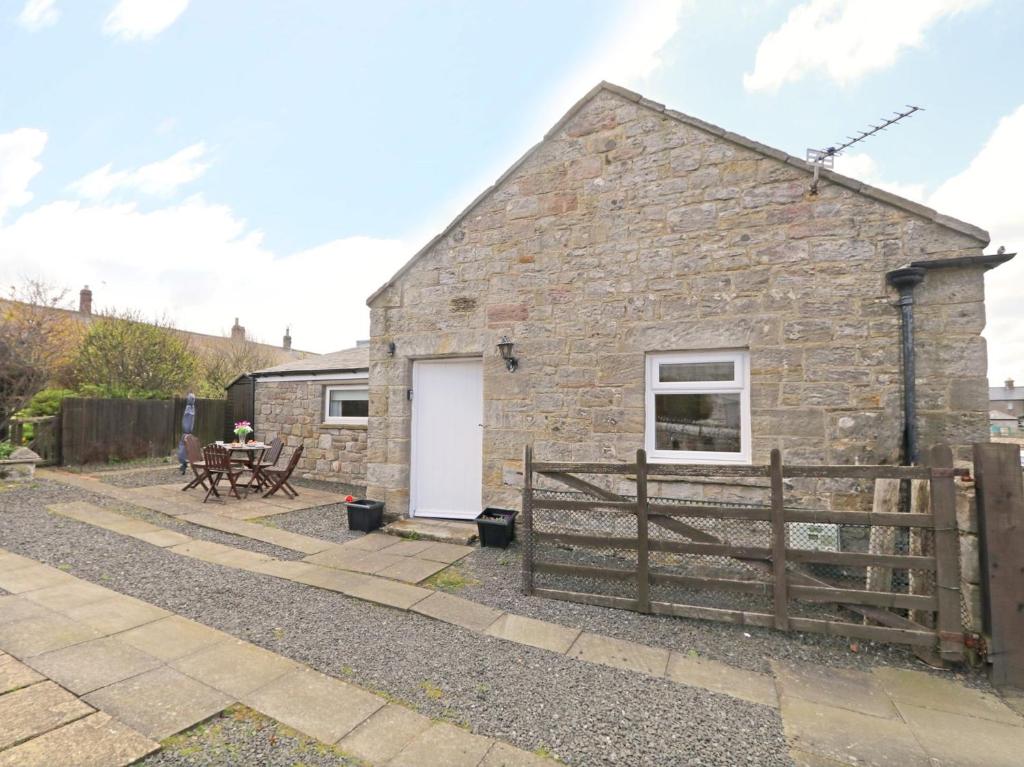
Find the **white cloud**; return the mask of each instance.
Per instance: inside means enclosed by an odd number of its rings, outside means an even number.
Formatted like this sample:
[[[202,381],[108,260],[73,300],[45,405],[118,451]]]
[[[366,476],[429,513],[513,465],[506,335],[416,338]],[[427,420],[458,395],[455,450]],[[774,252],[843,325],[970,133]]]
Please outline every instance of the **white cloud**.
[[[785,83],[797,81],[814,71],[820,71],[837,84],[846,85],[871,72],[891,67],[905,49],[923,46],[925,31],[942,19],[983,5],[989,0],[812,0],[792,9],[782,26],[766,35],[758,46],[753,71],[744,75],[743,82],[747,91],[774,91]]]
[[[113,171],[110,163],[71,183],[70,188],[80,197],[96,201],[106,199],[118,190],[143,193],[156,196],[169,196],[183,186],[200,178],[209,167],[206,157],[206,147],[202,141],[183,149],[166,159],[148,164],[133,170]]]
[[[663,50],[678,31],[682,13],[691,4],[686,0],[650,0],[630,6],[619,21],[611,26],[607,37],[595,46],[591,55],[560,81],[550,96],[546,106],[539,111],[539,133],[543,133],[574,103],[600,81],[604,80],[620,85],[641,90],[650,77],[663,65]]]
[[[278,344],[286,325],[292,328],[296,348],[324,352],[346,347],[368,334],[370,317],[364,299],[397,270],[412,252],[401,240],[348,237],[293,253],[276,253],[265,245],[262,232],[250,226],[228,206],[211,203],[199,195],[152,210],[141,210],[134,201],[114,202],[106,198],[112,177],[115,187],[129,192],[164,190],[182,176],[152,171],[160,162],[130,172],[91,174],[95,194],[91,200],[56,200],[27,211],[0,228],[0,284],[16,282],[24,275],[35,275],[71,289],[90,284],[98,307],[135,308],[150,316],[167,315],[184,329],[217,334],[227,332],[236,314],[252,337]],[[36,161],[46,137],[40,131],[18,131],[0,137],[0,205],[19,206],[28,201],[27,181],[40,167]],[[10,144],[19,151],[3,151]]]
[[[146,40],[151,39],[172,25],[188,6],[190,0],[120,0],[104,20],[103,29],[105,34],[125,40]]]
[[[863,182],[908,199],[925,204],[927,195],[925,184],[910,184],[897,182],[883,177],[876,161],[869,155],[865,153],[844,154],[835,157],[835,171],[843,175],[851,177]]]
[[[1020,256],[988,273],[986,280],[986,301],[987,323],[984,335],[988,342],[989,380],[999,384],[1006,378],[1024,379],[1024,319],[1022,315],[1020,286],[1024,283],[1024,208],[1013,190],[1019,179],[1024,178],[1024,156],[1017,150],[1024,138],[1024,104],[1000,120],[984,145],[963,171],[947,180],[929,194],[923,184],[904,183],[888,180],[873,158],[865,154],[840,155],[836,160],[836,171],[931,207],[940,212],[989,230],[992,240],[987,252],[994,252],[1002,244],[1011,252],[1021,252]]]
[[[1021,287],[1024,283],[1024,207],[1016,190],[1024,173],[1024,157],[1019,148],[1024,138],[1024,104],[1000,120],[986,143],[964,171],[944,182],[929,198],[928,204],[941,212],[970,222],[987,229],[992,235],[991,253],[1004,244],[1008,251],[1021,253],[1015,259],[989,273],[986,282],[986,303],[988,322],[985,333],[988,343],[990,381],[1001,383],[1006,378],[1024,379],[1024,311],[1021,304]]]
[[[651,96],[646,87],[650,79],[664,63],[664,49],[678,31],[683,14],[692,4],[692,0],[646,0],[629,6],[620,18],[610,25],[606,36],[595,44],[590,54],[558,81],[540,104],[531,106],[530,110],[534,117],[524,128],[522,135],[502,153],[496,154],[494,162],[472,178],[468,178],[458,191],[442,202],[425,218],[433,224],[419,232],[413,241],[424,244],[440,231],[484,189],[490,186],[529,147],[536,143],[567,110],[602,80],[644,92],[644,96]]]
[[[29,128],[22,128],[9,133],[0,134],[0,224],[10,209],[24,205],[31,201],[33,195],[27,190],[31,180],[43,168],[38,159],[47,143],[47,134],[41,130]]]
[[[34,31],[56,24],[60,17],[60,11],[55,6],[55,0],[28,0],[18,17],[18,22],[22,27]]]

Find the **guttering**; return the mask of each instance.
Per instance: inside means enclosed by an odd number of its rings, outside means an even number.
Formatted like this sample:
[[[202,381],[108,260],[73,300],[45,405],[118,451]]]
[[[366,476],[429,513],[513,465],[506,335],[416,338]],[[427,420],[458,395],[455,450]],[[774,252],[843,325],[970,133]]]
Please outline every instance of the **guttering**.
[[[257,372],[251,374],[254,379],[260,379],[276,377],[283,378],[300,378],[304,380],[314,380],[333,377],[360,378],[368,378],[368,368],[343,368],[341,369],[313,370],[304,371],[300,370],[265,372]]]
[[[898,302],[901,318],[901,344],[904,414],[903,443],[904,465],[916,465],[919,461],[919,448],[916,412],[916,398],[914,326],[913,310],[914,298],[913,294],[914,288],[922,282],[926,272],[924,268],[914,265],[891,271],[886,274],[886,281],[900,292]]]
[[[916,261],[911,262],[910,266],[927,270],[966,267],[983,267],[986,271],[999,266],[1013,259],[1018,254],[1001,252],[994,254],[959,257],[944,259]]]

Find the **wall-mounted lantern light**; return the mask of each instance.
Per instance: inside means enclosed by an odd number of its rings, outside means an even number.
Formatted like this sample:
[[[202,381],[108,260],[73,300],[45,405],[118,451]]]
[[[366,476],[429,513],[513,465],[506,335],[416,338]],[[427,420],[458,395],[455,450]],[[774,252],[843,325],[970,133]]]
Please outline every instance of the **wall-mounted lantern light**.
[[[513,356],[513,343],[508,336],[502,336],[497,346],[499,352],[506,365],[508,372],[514,372],[518,366],[518,359]]]
[[[387,346],[387,355],[391,357],[395,356],[396,346],[395,342],[389,342]]]

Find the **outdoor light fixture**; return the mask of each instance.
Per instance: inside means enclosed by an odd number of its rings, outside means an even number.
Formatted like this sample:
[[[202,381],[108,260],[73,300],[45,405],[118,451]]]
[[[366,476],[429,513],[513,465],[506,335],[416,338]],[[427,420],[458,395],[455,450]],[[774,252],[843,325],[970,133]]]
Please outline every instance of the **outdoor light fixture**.
[[[389,342],[387,346],[387,355],[393,357],[396,350],[396,346],[395,342]]]
[[[497,346],[499,352],[506,365],[508,372],[514,372],[518,366],[518,359],[512,355],[513,343],[508,336],[502,336]]]

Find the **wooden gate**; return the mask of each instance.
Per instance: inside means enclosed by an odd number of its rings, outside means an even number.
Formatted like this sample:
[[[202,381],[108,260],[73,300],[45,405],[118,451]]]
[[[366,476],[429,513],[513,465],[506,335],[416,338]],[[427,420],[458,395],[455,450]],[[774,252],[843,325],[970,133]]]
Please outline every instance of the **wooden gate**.
[[[12,418],[10,424],[12,445],[24,445],[39,455],[41,459],[39,465],[56,465],[60,463],[60,419],[58,415],[21,418]]]
[[[524,588],[528,594],[638,611],[908,644],[947,662],[963,658],[952,453],[942,445],[932,450],[929,467],[783,465],[779,451],[772,452],[769,466],[649,464],[642,449],[631,464],[534,462],[530,448],[525,449],[522,527]],[[914,480],[925,503],[912,503],[909,512],[815,510],[804,497],[789,505],[785,484],[804,479],[835,484],[883,479]],[[650,477],[680,479],[729,478],[764,488],[765,502],[715,502],[648,497]],[[849,541],[867,542],[859,552]],[[636,491],[627,494],[622,487],[633,484]]]

